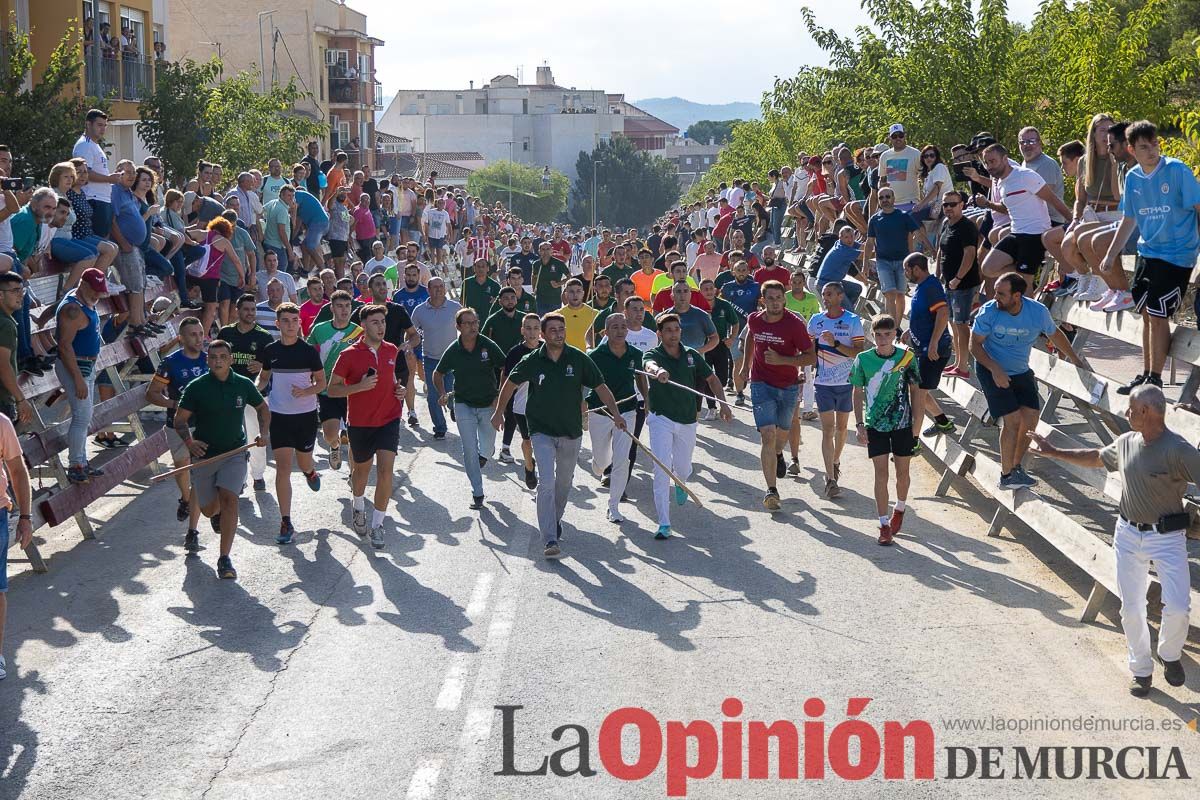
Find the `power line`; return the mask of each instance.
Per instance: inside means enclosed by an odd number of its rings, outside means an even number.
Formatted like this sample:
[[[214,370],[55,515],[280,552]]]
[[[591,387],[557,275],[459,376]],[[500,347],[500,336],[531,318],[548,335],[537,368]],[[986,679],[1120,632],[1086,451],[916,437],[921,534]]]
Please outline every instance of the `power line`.
[[[277,27],[276,29],[276,41],[281,42],[285,48],[285,52],[294,70],[296,76],[299,80],[306,93],[315,100],[315,95],[307,86],[306,82],[291,54],[285,38]],[[326,121],[325,115],[318,103],[314,103],[321,116],[322,123]]]

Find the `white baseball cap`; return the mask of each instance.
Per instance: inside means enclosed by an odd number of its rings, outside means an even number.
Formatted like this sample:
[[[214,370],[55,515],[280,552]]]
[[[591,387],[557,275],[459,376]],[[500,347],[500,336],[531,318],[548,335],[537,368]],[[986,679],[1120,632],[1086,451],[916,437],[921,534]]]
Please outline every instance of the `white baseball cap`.
[[[905,134],[905,130],[903,125],[899,123],[895,123],[890,126],[888,133],[889,137],[897,133]]]

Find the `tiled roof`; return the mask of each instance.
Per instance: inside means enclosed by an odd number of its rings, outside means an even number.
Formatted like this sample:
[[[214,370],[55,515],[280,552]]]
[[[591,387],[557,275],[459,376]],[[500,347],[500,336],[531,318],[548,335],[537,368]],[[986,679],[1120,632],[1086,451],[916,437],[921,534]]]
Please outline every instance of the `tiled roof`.
[[[427,159],[434,159],[446,161],[483,161],[487,159],[480,153],[473,151],[445,151],[441,152],[429,152],[424,154]]]

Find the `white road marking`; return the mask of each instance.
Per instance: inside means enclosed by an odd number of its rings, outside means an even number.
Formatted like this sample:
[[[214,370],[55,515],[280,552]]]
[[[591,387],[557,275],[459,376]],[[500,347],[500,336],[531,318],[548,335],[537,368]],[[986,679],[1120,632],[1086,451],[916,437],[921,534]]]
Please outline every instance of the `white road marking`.
[[[479,575],[467,607],[465,613],[468,618],[474,620],[481,616],[485,612],[488,600],[494,581],[494,573],[484,572]]]
[[[465,677],[468,670],[469,653],[456,653],[453,658],[449,669],[436,702],[436,708],[440,710],[453,711],[457,709],[461,702],[465,687]]]
[[[437,785],[443,761],[441,758],[423,758],[418,763],[408,787],[405,800],[427,800],[432,797]]]

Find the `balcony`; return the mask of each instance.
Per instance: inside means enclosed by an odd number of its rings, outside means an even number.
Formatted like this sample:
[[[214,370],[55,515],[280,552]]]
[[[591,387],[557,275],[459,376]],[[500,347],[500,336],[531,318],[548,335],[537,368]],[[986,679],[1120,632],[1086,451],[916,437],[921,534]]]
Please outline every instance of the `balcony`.
[[[152,59],[148,56],[127,55],[123,58],[111,57],[102,51],[97,55],[89,46],[84,54],[85,90],[88,95],[111,100],[142,101],[154,91],[154,69]]]

